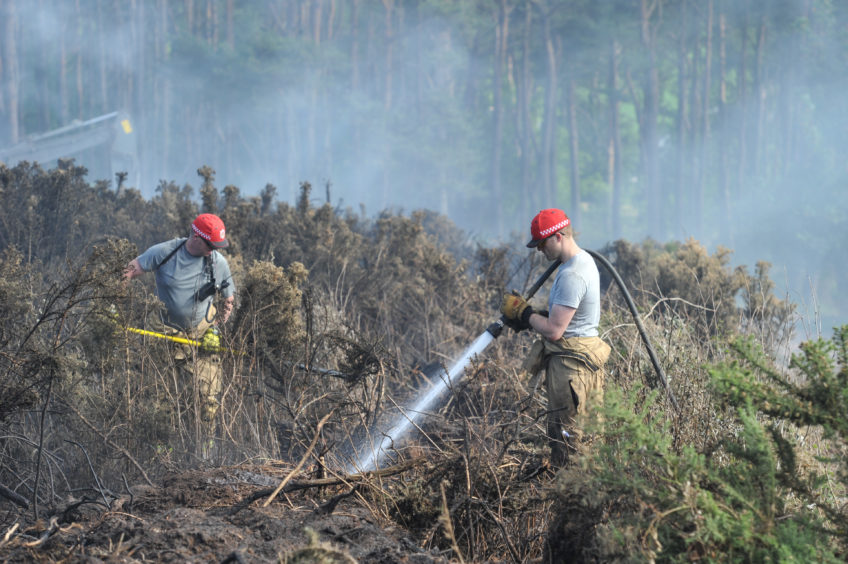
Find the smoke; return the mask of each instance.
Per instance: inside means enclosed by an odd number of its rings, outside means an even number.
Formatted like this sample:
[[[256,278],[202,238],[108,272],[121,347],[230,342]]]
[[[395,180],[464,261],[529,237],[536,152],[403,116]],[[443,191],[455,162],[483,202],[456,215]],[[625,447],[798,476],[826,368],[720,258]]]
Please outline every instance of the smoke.
[[[352,3],[337,3],[332,38],[326,10],[320,23],[300,21],[295,3],[239,4],[233,14],[234,40],[230,47],[222,2],[208,3],[218,10],[216,28],[197,13],[190,31],[184,3],[105,3],[79,8],[71,2],[16,2],[24,111],[32,134],[117,110],[129,112],[137,137],[143,196],[153,197],[160,179],[199,186],[196,170],[204,164],[215,168],[217,186],[237,185],[245,196],[257,195],[268,182],[278,187],[278,197],[294,203],[300,181],[313,183],[313,198],[372,215],[384,209],[407,212],[421,207],[443,213],[485,243],[525,239],[530,217],[516,211],[530,206],[521,192],[517,81],[521,80],[523,4],[515,7],[503,94],[505,100],[502,202],[494,202],[488,182],[492,140],[491,57],[495,35],[495,17],[470,3],[396,3],[391,19],[380,2],[361,2],[354,35]],[[753,76],[761,11],[733,6],[725,21],[727,106],[719,104],[720,53],[714,49],[709,132],[705,149],[674,132],[675,102],[664,97],[660,110],[662,217],[646,219],[636,103],[641,97],[625,79],[639,76],[638,39],[622,52],[623,238],[634,241],[697,238],[710,248],[731,247],[737,265],[769,260],[780,289],[801,303],[816,302],[825,328],[847,314],[840,298],[848,288],[845,271],[848,208],[846,154],[848,59],[844,37],[845,9],[830,2],[777,2],[768,9],[761,75]],[[583,246],[598,248],[609,242],[608,129],[604,112],[606,63],[603,46],[613,29],[583,24],[574,14],[553,12],[580,33],[566,38],[558,70],[578,73],[582,196],[579,230]],[[567,131],[563,92],[558,93],[557,191],[554,201],[534,204],[571,209]],[[675,92],[676,4],[669,4],[660,27],[660,76],[663,92]],[[538,116],[547,75],[541,34],[529,35],[533,113]],[[750,17],[746,45],[748,89],[739,89],[741,22]],[[687,105],[702,104],[703,83],[687,83]],[[627,13],[617,32],[631,34],[639,16]],[[538,151],[541,123],[533,123],[532,151]],[[761,151],[754,156],[747,147],[759,135]],[[686,68],[703,70],[704,60],[689,60]],[[706,17],[703,10],[689,10],[689,21]],[[505,211],[500,227],[496,221],[496,203]],[[713,42],[720,38],[717,8]],[[679,161],[687,168],[680,178],[674,169]],[[601,7],[591,17],[609,19]],[[721,183],[727,185],[728,204],[722,198]],[[538,185],[540,171],[533,169],[533,186]],[[694,191],[703,182],[703,197]]]

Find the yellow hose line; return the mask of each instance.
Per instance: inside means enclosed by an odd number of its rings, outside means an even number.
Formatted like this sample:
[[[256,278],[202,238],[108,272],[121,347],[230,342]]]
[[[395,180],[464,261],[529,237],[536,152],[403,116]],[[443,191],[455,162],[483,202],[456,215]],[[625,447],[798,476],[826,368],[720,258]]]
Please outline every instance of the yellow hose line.
[[[185,338],[174,336],[164,334],[132,327],[127,327],[127,330],[134,333],[156,337],[161,339],[165,339],[180,343],[200,347],[202,342]]]
[[[173,341],[179,343],[197,347],[205,351],[218,353],[227,352],[242,355],[247,353],[243,351],[221,347],[211,348],[213,347],[203,347],[202,342],[196,340],[164,334],[132,327],[126,327],[127,331],[135,333]]]

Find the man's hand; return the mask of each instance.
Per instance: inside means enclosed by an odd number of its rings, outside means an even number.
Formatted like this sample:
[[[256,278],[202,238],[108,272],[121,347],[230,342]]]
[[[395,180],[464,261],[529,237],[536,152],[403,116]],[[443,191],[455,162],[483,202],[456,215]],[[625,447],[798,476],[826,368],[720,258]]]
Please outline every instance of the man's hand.
[[[127,265],[124,271],[124,280],[127,281],[142,275],[144,272],[137,258],[135,258]]]
[[[523,297],[514,292],[512,293],[504,294],[500,310],[509,322],[507,325],[514,329],[519,330],[515,328],[513,324],[518,325],[521,329],[530,328],[529,318],[534,312],[533,308],[529,305]]]
[[[508,318],[504,315],[504,326],[511,328],[516,334],[522,331],[531,328],[527,325],[524,325],[520,320],[516,320]]]
[[[235,299],[233,295],[220,301],[220,309],[217,316],[217,325],[221,326],[227,322],[233,312]]]

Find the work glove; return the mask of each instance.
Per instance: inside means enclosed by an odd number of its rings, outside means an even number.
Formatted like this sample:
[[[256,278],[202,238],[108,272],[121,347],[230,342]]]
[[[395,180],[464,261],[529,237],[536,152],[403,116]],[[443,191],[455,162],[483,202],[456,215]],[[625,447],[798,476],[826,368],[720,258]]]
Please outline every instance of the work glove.
[[[517,331],[531,328],[529,321],[530,315],[535,312],[525,299],[515,292],[504,294],[500,310],[505,315],[505,324]]]
[[[512,320],[504,316],[504,325],[512,330],[517,333],[530,328],[529,326],[523,325],[520,320]]]
[[[220,334],[217,327],[209,327],[202,337],[200,346],[201,350],[208,352],[219,352],[221,348],[221,343]]]

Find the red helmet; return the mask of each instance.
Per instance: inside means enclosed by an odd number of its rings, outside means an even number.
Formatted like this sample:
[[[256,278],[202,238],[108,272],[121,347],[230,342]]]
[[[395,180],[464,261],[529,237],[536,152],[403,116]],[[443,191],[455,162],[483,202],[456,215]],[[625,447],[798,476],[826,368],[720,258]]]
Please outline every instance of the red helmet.
[[[533,248],[537,246],[544,240],[569,225],[570,221],[566,214],[561,210],[554,208],[541,210],[531,221],[531,241],[527,243],[527,247]]]
[[[194,221],[191,226],[194,233],[208,242],[214,247],[219,248],[224,248],[228,246],[226,238],[225,227],[223,221],[217,216],[209,213],[199,215]]]

